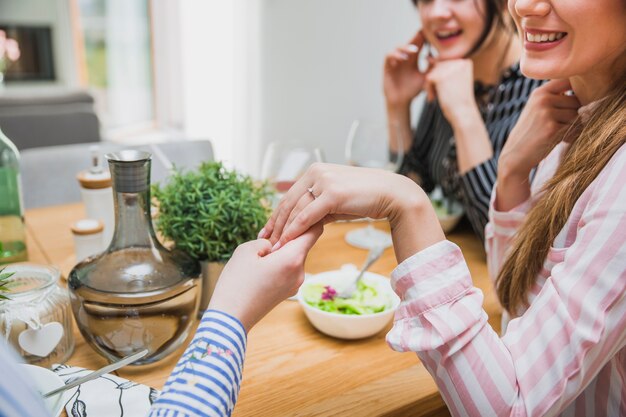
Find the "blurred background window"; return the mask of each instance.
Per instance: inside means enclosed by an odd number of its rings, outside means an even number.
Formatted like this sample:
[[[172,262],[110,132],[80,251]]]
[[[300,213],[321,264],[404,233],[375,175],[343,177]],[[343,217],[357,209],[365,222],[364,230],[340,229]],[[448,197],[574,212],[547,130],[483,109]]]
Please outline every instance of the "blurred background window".
[[[136,130],[152,126],[154,117],[154,104],[150,10],[148,0],[78,0],[79,18],[84,47],[84,63],[87,83],[96,100],[97,110],[104,128],[110,131],[117,129],[129,129]]]

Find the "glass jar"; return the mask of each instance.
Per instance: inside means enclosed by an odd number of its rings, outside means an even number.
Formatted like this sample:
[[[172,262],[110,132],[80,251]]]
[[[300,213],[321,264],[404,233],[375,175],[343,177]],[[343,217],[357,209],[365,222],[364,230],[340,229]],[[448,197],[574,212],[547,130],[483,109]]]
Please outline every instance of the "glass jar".
[[[67,291],[57,284],[61,273],[53,267],[28,263],[18,263],[7,266],[2,273],[14,273],[8,280],[9,291],[7,295],[9,299],[0,301],[0,333],[27,362],[33,364],[44,367],[49,367],[54,363],[64,363],[72,354],[74,347],[74,340],[72,331],[71,308]]]
[[[88,258],[74,267],[68,278],[72,308],[79,329],[91,347],[110,361],[114,361],[147,348],[150,352],[134,365],[152,363],[165,357],[179,347],[186,339],[198,308],[200,291],[200,264],[185,253],[165,249],[155,237],[150,214],[150,153],[130,150],[105,155],[109,162],[113,185],[115,209],[115,229],[111,243],[104,253]]]

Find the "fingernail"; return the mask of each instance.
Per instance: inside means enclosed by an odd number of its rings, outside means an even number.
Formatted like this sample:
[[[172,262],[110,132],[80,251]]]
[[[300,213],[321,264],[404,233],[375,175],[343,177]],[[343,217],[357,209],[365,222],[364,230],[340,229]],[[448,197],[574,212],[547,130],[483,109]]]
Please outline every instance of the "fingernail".
[[[282,245],[280,241],[279,241],[272,247],[271,251],[274,252],[279,249]]]
[[[266,230],[265,228],[262,228],[258,234],[258,237],[256,238],[260,239],[265,238]]]
[[[400,56],[404,59],[408,59],[408,55],[404,53],[401,53]]]
[[[416,52],[418,51],[418,47],[416,45],[410,44],[408,45],[407,46],[407,50],[409,50],[411,52]]]

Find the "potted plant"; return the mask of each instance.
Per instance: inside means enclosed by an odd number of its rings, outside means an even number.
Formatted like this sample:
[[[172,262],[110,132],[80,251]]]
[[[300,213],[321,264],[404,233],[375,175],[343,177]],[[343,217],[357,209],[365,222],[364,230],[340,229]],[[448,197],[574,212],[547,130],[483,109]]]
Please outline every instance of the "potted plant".
[[[257,237],[258,232],[268,218],[270,211],[268,203],[272,193],[267,185],[255,183],[252,178],[227,169],[219,162],[206,162],[194,171],[174,171],[165,184],[155,184],[152,191],[158,211],[156,227],[160,234],[176,246],[201,262],[203,277],[203,290],[200,305],[200,312],[205,310],[218,278],[225,264],[239,244]]]

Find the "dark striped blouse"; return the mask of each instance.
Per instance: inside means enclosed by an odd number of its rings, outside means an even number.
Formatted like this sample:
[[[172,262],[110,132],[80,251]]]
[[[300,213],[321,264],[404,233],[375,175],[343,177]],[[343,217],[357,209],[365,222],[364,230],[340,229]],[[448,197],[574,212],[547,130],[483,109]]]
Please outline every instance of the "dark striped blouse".
[[[441,109],[437,102],[426,103],[415,132],[413,143],[403,162],[400,172],[416,180],[429,193],[436,185],[440,185],[446,198],[458,201],[462,204],[476,234],[484,241],[484,228],[487,223],[490,197],[496,179],[497,161],[506,140],[517,120],[533,89],[541,85],[543,81],[526,78],[519,69],[519,64],[515,64],[504,73],[499,84],[482,93],[477,90],[477,97],[482,96],[483,100],[479,100],[479,108],[487,129],[493,149],[493,157],[462,175],[458,171],[456,155],[456,146],[452,127],[445,118]]]

